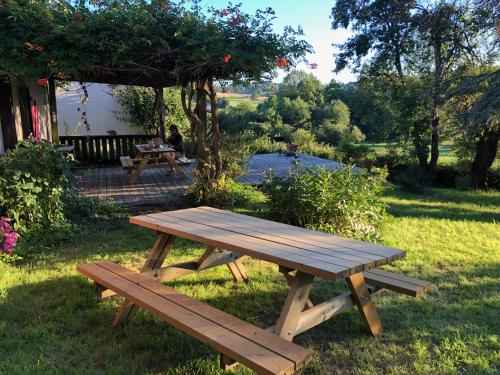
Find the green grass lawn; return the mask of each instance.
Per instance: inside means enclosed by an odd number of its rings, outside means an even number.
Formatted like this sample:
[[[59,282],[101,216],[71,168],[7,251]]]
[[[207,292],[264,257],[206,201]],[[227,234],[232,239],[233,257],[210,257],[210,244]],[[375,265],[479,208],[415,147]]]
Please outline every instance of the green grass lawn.
[[[383,243],[407,250],[407,257],[386,268],[432,281],[434,286],[425,298],[412,298],[385,291],[373,296],[386,331],[377,338],[367,336],[361,319],[355,308],[296,338],[295,342],[314,350],[314,359],[301,373],[311,374],[498,374],[500,370],[500,294],[500,193],[478,193],[434,189],[434,195],[425,197],[388,189],[384,195],[390,211],[381,229]],[[124,219],[91,223],[68,238],[64,245],[48,248],[35,244],[29,244],[39,254],[18,265],[0,264],[0,374],[219,374],[217,353],[144,311],[139,311],[124,328],[112,329],[110,324],[120,301],[114,297],[98,304],[90,281],[76,272],[76,264],[102,259],[111,259],[132,268],[140,267],[154,239],[154,232],[128,224]],[[180,291],[263,327],[274,324],[286,293],[285,283],[275,267],[260,261],[246,261],[251,283],[244,285],[234,284],[227,269],[223,267],[168,283]],[[191,259],[204,250],[194,243],[180,240],[169,262]],[[312,289],[313,302],[346,289],[345,284],[321,281]],[[246,368],[235,369],[236,374],[250,374]]]
[[[265,98],[261,97],[256,100],[252,100],[250,95],[236,95],[232,96],[231,95],[227,96],[224,96],[224,99],[226,99],[231,107],[234,107],[240,104],[245,103],[249,104],[253,109],[256,109],[257,105],[263,102]]]

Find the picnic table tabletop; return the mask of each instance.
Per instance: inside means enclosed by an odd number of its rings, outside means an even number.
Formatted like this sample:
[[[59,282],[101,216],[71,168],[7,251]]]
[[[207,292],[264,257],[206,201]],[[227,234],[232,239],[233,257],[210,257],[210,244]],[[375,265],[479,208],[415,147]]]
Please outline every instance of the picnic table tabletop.
[[[167,145],[160,145],[157,147],[152,147],[151,148],[149,144],[136,144],[135,146],[138,152],[142,154],[159,154],[167,152],[174,152],[175,150],[171,146]]]
[[[156,231],[196,241],[213,247],[232,251],[242,256],[248,256],[277,264],[282,267],[331,280],[343,279],[360,272],[366,271],[401,258],[405,256],[405,251],[356,240],[339,237],[324,233],[209,207],[198,207],[187,209],[150,214],[131,217],[130,222]]]

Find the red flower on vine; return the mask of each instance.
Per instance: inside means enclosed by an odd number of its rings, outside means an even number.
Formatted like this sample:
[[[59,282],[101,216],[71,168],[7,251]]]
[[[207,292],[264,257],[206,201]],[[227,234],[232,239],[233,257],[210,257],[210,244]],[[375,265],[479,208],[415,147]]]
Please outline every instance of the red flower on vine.
[[[230,54],[226,54],[228,55],[225,55],[223,59],[224,63],[228,63],[232,58],[232,55]]]
[[[288,64],[288,63],[285,57],[283,57],[280,59],[275,61],[276,65],[280,68],[285,68]]]
[[[48,79],[46,78],[42,78],[38,80],[38,85],[42,87],[47,87],[48,85]]]
[[[230,13],[229,12],[227,9],[223,9],[221,14],[223,15],[221,16],[226,16]]]
[[[44,51],[44,47],[39,45],[37,45],[36,47],[35,45],[35,50],[38,52],[42,52]]]

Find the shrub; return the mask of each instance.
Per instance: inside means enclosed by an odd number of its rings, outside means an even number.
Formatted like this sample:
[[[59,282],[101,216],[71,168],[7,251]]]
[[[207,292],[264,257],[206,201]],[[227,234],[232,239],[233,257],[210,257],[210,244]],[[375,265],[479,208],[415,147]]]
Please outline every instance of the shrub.
[[[11,224],[11,220],[4,217],[0,217],[0,254],[3,253],[12,254],[14,248],[16,244],[18,238],[18,234],[14,230]]]
[[[263,185],[263,191],[268,197],[268,205],[274,219],[286,223],[348,237],[367,240],[377,239],[377,227],[385,211],[385,207],[378,195],[382,185],[379,177],[358,173],[351,167],[329,171],[325,168],[314,168],[303,171],[297,171],[289,175],[288,179],[271,178]]]
[[[64,225],[66,221],[64,216],[62,196],[68,185],[68,177],[70,173],[70,165],[66,157],[52,144],[43,142],[21,141],[13,150],[9,150],[4,156],[0,157],[0,216],[10,217],[13,221],[15,230],[22,234],[36,230],[49,229]]]
[[[256,139],[252,142],[251,147],[250,145],[252,151],[257,154],[270,153],[284,150],[284,146],[283,143],[277,142],[272,142],[270,138],[266,136],[264,136]]]
[[[264,198],[262,194],[253,186],[239,184],[224,175],[218,182],[216,189],[212,191],[209,197],[202,195],[207,190],[202,186],[200,186],[201,180],[197,179],[193,182],[189,192],[184,196],[184,200],[191,206],[206,205],[225,209],[237,207],[243,207],[250,208],[261,202]]]
[[[221,135],[221,157],[223,165],[223,171],[228,177],[233,178],[237,177],[244,173],[244,163],[251,157],[254,152],[252,148],[252,143],[255,138],[255,134],[251,131],[245,130],[242,134],[234,135],[230,135],[224,132]]]
[[[310,132],[304,129],[297,129],[292,135],[292,143],[297,144],[299,152],[312,155],[319,157],[333,160],[340,159],[340,156],[334,147],[321,143],[317,142],[315,136]]]

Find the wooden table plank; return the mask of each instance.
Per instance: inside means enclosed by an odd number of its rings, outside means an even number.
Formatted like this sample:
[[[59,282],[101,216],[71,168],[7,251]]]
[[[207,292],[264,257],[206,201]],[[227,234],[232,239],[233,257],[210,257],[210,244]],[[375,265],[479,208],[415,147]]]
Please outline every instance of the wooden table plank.
[[[165,212],[150,215],[158,218],[165,217],[172,217],[190,221],[229,231],[251,237],[267,241],[269,247],[300,254],[306,257],[323,261],[348,268],[353,272],[357,272],[370,269],[374,267],[375,263],[362,259],[355,260],[343,258],[341,254],[331,252],[311,251],[291,241],[291,244],[286,244],[282,242],[274,242],[274,236],[257,232],[252,228],[250,229],[235,225],[228,221],[224,221],[191,209],[185,210]]]
[[[349,258],[352,259],[363,259],[366,261],[373,261],[378,266],[387,263],[387,256],[376,255],[355,249],[348,248],[333,244],[322,242],[296,234],[295,231],[291,232],[286,230],[286,228],[276,227],[271,227],[266,220],[249,222],[246,215],[226,215],[226,211],[210,208],[212,207],[197,207],[196,210],[202,210],[206,212],[210,215],[214,215],[228,219],[233,223],[245,227],[250,227],[257,232],[271,234],[276,237],[275,242],[289,241],[293,241],[302,246],[306,245],[314,246],[315,249],[319,248],[330,251],[340,252],[356,258]]]
[[[259,223],[265,225],[270,229],[280,229],[287,233],[298,235],[306,239],[310,239],[325,243],[325,244],[339,246],[349,249],[358,250],[370,254],[386,257],[391,261],[405,257],[405,251],[384,246],[377,245],[362,241],[340,237],[325,233],[308,229],[280,223],[264,219],[239,214],[229,211],[222,210],[210,207],[204,206],[199,208],[207,210],[220,212],[233,218],[242,217],[246,219],[249,226]]]
[[[98,264],[104,268],[138,285],[143,286],[159,295],[173,302],[181,305],[192,312],[202,316],[215,323],[220,325],[249,340],[259,345],[268,347],[273,346],[272,351],[289,360],[294,362],[297,368],[309,359],[310,351],[292,343],[285,345],[277,336],[270,332],[262,330],[256,331],[254,326],[208,305],[188,297],[178,292],[171,288],[167,289],[157,282],[153,281],[142,275],[111,262],[99,262]]]
[[[349,269],[298,255],[292,253],[269,248],[267,241],[262,240],[223,230],[205,225],[168,217],[156,218],[149,215],[129,217],[131,223],[152,229],[220,248],[234,251],[242,255],[246,255],[284,266],[291,269],[295,269],[322,277],[326,279],[334,280],[347,277],[350,273]]]
[[[347,249],[343,247],[321,243],[321,246],[302,241],[302,237],[296,235],[284,233],[278,230],[270,229],[262,224],[254,225],[254,222],[250,225],[241,218],[230,217],[211,211],[206,211],[201,208],[190,209],[167,212],[166,214],[172,215],[196,213],[201,216],[197,220],[203,220],[208,223],[223,223],[232,227],[231,231],[247,232],[251,229],[251,236],[302,249],[306,251],[316,252],[338,258],[354,261],[358,264],[362,264],[365,271],[388,262],[387,257],[378,256],[351,249]]]

